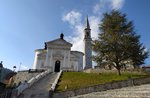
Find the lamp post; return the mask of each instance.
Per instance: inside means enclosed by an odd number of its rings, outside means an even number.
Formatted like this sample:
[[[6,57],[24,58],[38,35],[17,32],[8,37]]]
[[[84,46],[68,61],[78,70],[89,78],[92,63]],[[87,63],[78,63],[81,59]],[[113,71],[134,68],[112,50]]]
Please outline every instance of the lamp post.
[[[13,70],[15,73],[16,66],[13,66]]]

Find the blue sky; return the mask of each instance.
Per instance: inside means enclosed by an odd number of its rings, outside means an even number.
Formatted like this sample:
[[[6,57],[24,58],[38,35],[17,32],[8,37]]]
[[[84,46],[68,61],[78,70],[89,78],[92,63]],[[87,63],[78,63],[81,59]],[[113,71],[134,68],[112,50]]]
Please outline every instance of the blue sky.
[[[150,26],[149,28],[150,20],[150,8],[149,3],[150,5],[150,0],[0,0],[0,61],[3,61],[4,66],[11,69],[15,65],[18,69],[21,62],[20,69],[24,69],[31,68],[34,60],[34,49],[44,48],[44,42],[52,40],[58,38],[61,32],[63,32],[65,36],[65,39],[73,44],[72,50],[76,50],[83,51],[83,31],[86,17],[88,14],[92,32],[92,37],[93,39],[97,38],[98,31],[98,25],[101,21],[103,13],[111,11],[113,9],[119,10],[122,12],[127,14],[127,18],[133,21],[135,26],[135,31],[141,35],[141,41],[146,47],[148,49],[150,48],[150,44],[149,40],[150,36]],[[150,65],[150,57],[146,61],[146,65]]]

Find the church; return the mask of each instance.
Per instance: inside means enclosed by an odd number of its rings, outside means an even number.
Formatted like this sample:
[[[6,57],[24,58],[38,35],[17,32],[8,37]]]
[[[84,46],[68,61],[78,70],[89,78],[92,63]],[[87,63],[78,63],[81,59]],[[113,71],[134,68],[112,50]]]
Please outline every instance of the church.
[[[84,40],[83,38],[84,44],[84,53],[83,53],[79,51],[71,51],[72,44],[68,42],[64,39],[64,36],[61,32],[60,38],[56,39],[51,41],[45,42],[45,48],[43,49],[36,49],[35,52],[35,56],[34,60],[33,69],[48,69],[52,72],[59,72],[60,70],[67,71],[84,71],[82,70],[92,68],[92,51],[91,40],[92,42],[91,35],[91,31],[88,19],[88,16],[86,22],[86,23],[84,31]]]

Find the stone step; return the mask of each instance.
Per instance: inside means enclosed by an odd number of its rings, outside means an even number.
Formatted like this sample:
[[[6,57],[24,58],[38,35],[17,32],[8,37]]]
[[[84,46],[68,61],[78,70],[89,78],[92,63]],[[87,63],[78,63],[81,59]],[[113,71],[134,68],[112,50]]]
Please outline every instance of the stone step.
[[[51,86],[55,79],[57,75],[57,73],[53,73],[49,74],[44,77],[35,83],[29,88],[24,91],[23,92],[18,98],[49,98],[49,91]]]
[[[150,84],[146,84],[146,85],[137,86],[129,87],[118,89],[111,90],[100,92],[95,92],[83,95],[76,96],[74,97],[70,97],[73,98],[150,98]]]

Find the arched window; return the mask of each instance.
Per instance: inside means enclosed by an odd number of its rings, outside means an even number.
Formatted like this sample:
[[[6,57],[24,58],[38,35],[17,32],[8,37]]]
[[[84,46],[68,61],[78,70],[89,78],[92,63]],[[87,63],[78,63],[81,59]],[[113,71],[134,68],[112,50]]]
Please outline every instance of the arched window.
[[[86,32],[87,37],[89,37],[89,32]]]

